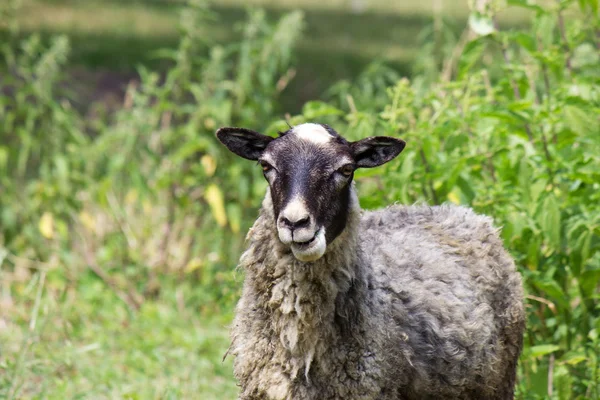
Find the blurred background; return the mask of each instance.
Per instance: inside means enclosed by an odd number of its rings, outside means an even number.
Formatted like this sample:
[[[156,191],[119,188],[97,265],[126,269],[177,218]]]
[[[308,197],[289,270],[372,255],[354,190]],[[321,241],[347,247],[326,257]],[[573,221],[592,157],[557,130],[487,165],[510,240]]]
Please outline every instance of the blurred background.
[[[439,33],[454,36],[461,33],[469,14],[469,7],[466,0],[438,0],[398,2],[391,3],[383,0],[278,1],[256,0],[227,0],[211,3],[201,23],[194,24],[196,39],[206,46],[203,55],[207,56],[210,46],[232,44],[242,38],[250,10],[260,10],[266,21],[275,21],[292,10],[302,10],[303,33],[294,43],[293,79],[289,76],[289,86],[281,95],[282,108],[288,112],[297,112],[305,102],[320,97],[338,80],[356,78],[371,62],[381,61],[401,75],[410,75],[414,68],[413,63],[421,46],[429,41],[434,15],[437,20]],[[78,102],[83,107],[100,100],[111,105],[121,101],[128,81],[139,80],[138,66],[142,65],[157,71],[165,71],[169,65],[161,51],[177,48],[181,32],[181,13],[187,2],[183,0],[125,0],[121,1],[67,0],[20,0],[20,9],[12,22],[18,25],[22,35],[34,33],[47,37],[57,33],[67,35],[70,42],[69,75],[79,94]],[[523,23],[528,19],[521,13],[506,9],[501,15],[500,20],[509,24]]]
[[[361,172],[356,178],[363,208],[375,208],[391,203],[464,204],[493,217],[525,280],[528,326],[520,367],[517,399],[600,399],[600,103],[600,23],[597,0],[439,0],[390,2],[382,0],[222,0],[1,0],[0,13],[0,398],[233,399],[237,394],[230,357],[222,361],[228,346],[228,328],[244,276],[236,267],[246,232],[256,217],[266,185],[257,165],[232,157],[213,137],[219,126],[244,126],[270,135],[290,124],[314,121],[328,123],[352,141],[372,134],[403,137],[409,144],[398,160],[378,169]]]

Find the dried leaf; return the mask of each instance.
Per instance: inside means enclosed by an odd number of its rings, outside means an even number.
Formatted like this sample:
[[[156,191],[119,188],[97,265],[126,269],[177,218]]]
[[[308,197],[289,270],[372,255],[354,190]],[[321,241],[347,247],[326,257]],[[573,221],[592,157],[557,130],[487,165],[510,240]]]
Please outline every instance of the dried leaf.
[[[54,236],[54,219],[53,214],[49,212],[45,212],[40,219],[38,226],[40,233],[46,238],[51,240]]]
[[[215,184],[211,184],[206,188],[204,196],[210,207],[212,214],[219,226],[224,227],[227,223],[227,218],[225,210],[224,201],[224,197],[222,192]]]

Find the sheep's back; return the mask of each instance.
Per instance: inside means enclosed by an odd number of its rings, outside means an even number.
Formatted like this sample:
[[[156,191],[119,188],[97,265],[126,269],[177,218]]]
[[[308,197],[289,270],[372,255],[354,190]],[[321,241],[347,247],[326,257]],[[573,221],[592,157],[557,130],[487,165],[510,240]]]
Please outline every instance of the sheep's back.
[[[499,371],[505,371],[519,354],[523,321],[521,281],[511,258],[506,252],[490,218],[478,215],[468,208],[445,205],[437,207],[417,206],[393,206],[382,210],[365,213],[361,221],[361,248],[369,265],[367,277],[374,312],[378,312],[383,332],[385,350],[391,364],[397,363],[405,377],[409,376],[409,390],[425,398],[422,393],[430,393],[434,397],[468,397],[470,393],[492,393],[499,388],[505,378]]]

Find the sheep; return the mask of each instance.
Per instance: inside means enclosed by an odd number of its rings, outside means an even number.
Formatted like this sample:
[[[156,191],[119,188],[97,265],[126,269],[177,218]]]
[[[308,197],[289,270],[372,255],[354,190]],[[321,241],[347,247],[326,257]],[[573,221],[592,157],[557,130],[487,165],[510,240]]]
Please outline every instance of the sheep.
[[[246,274],[231,330],[230,353],[234,355],[234,373],[240,385],[239,399],[300,400],[313,399],[511,399],[514,395],[517,365],[525,325],[521,279],[490,218],[460,206],[393,205],[378,211],[364,212],[360,208],[353,180],[355,169],[376,167],[393,159],[405,148],[405,141],[380,135],[350,143],[326,124],[307,123],[292,127],[275,138],[242,128],[220,128],[215,135],[233,154],[259,162],[269,186],[258,217],[247,236],[247,248],[239,260]]]

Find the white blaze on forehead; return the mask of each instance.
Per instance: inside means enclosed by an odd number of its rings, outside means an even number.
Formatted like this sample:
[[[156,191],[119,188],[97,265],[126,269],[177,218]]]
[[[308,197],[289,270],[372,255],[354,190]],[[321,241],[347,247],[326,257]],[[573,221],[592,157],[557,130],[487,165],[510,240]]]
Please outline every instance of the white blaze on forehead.
[[[333,139],[332,135],[322,126],[318,124],[312,123],[306,123],[294,127],[292,131],[296,137],[309,142],[317,144],[325,144]]]

